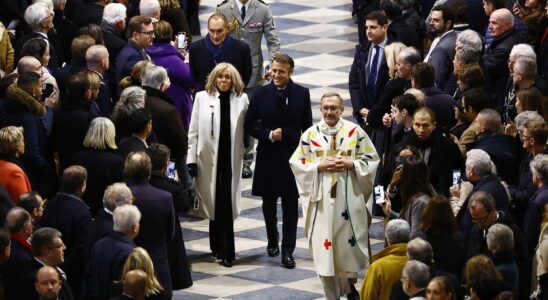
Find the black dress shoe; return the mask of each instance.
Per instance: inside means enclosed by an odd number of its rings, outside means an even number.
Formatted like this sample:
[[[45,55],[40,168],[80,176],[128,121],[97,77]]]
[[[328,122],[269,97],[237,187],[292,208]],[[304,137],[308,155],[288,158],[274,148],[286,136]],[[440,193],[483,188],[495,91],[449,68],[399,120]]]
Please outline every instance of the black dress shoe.
[[[346,295],[347,296],[347,300],[358,300],[360,299],[359,294],[354,285],[352,283],[351,285],[351,292]]]
[[[217,253],[213,251],[211,253],[211,257],[216,258],[218,257],[218,253]]]
[[[221,265],[229,268],[233,266],[233,264],[232,260],[227,259],[223,259],[218,263]]]
[[[243,166],[242,173],[242,178],[247,179],[252,177],[253,176],[253,172],[251,170],[249,166]]]
[[[290,269],[294,268],[295,266],[295,262],[291,254],[286,254],[288,255],[283,254],[282,257],[282,263],[283,267]]]
[[[274,245],[268,245],[267,248],[267,252],[270,257],[275,257],[279,255],[280,251],[278,244],[277,243]]]

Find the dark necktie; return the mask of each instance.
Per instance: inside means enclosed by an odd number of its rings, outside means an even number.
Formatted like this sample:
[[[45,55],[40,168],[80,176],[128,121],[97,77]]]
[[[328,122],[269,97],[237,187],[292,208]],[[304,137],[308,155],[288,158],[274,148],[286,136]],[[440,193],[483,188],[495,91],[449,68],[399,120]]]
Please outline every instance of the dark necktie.
[[[367,99],[366,99],[369,106],[369,108],[373,106],[374,103],[375,105],[376,95],[376,84],[378,68],[378,63],[380,52],[380,47],[376,45],[375,47],[374,45],[375,53],[372,60],[371,65],[370,73],[366,88]]]
[[[283,106],[286,106],[285,95],[285,89],[277,89],[275,94],[276,96],[277,101],[283,104]]]
[[[242,22],[244,22],[246,14],[246,6],[244,6],[246,5],[242,6],[241,10],[241,14]]]

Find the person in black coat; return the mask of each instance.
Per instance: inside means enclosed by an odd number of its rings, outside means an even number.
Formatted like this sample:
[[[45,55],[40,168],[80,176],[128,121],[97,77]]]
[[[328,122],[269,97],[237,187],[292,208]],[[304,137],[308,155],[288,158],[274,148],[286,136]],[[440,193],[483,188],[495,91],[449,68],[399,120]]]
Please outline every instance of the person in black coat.
[[[56,152],[58,153],[61,169],[68,167],[73,155],[84,148],[83,143],[89,127],[93,118],[89,111],[94,98],[90,91],[91,87],[91,83],[85,73],[81,72],[70,77],[69,81],[68,98],[60,104],[62,106],[55,111],[52,126],[52,139]]]
[[[109,68],[105,76],[108,80],[112,95],[116,95],[118,83],[116,80],[116,60],[121,50],[126,46],[127,42],[124,32],[126,25],[126,8],[123,4],[117,3],[110,3],[104,8],[102,21],[100,27],[103,34],[104,45],[107,49],[109,54]]]
[[[449,196],[449,189],[452,185],[452,176],[453,170],[463,170],[464,166],[463,159],[457,146],[450,140],[442,135],[441,131],[436,126],[436,115],[429,107],[422,107],[414,111],[413,120],[413,129],[406,134],[400,143],[396,144],[387,157],[394,158],[397,154],[395,153],[396,149],[401,149],[406,145],[411,145],[417,148],[422,156],[428,155],[427,164],[430,174],[430,180],[437,193]],[[386,161],[393,165],[393,158]],[[389,180],[393,175],[383,176]],[[386,170],[394,170],[390,166]]]
[[[32,246],[33,258],[30,264],[22,268],[24,276],[19,279],[17,299],[37,299],[38,295],[35,289],[35,283],[37,279],[37,271],[44,266],[48,266],[53,268],[57,271],[61,285],[58,297],[59,300],[75,300],[72,289],[68,283],[65,273],[59,266],[64,262],[64,252],[66,248],[63,242],[61,233],[56,229],[49,227],[43,227],[34,232],[32,239]]]
[[[389,21],[389,24],[387,30],[387,35],[391,38],[392,42],[400,42],[409,47],[414,47],[417,49],[421,49],[422,45],[417,32],[414,27],[407,25],[403,17],[403,13],[404,9],[403,5],[397,1],[393,0],[387,1],[386,0],[381,2],[380,8],[386,15]]]
[[[479,149],[471,150],[467,153],[466,168],[466,172],[463,176],[463,178],[467,178],[473,185],[473,189],[469,193],[456,216],[460,231],[462,232],[466,239],[473,224],[473,220],[471,216],[468,207],[471,198],[473,194],[480,191],[488,193],[494,197],[497,210],[501,210],[509,212],[509,198],[503,185],[493,172],[491,157],[484,151]],[[459,190],[458,186],[452,186],[451,191],[452,195],[458,197],[459,195]]]
[[[475,221],[466,240],[468,243],[466,257],[468,259],[476,255],[481,254],[490,255],[487,246],[485,233],[492,224],[499,223],[507,226],[513,231],[514,245],[514,250],[516,254],[516,261],[518,265],[519,274],[526,274],[523,276],[519,276],[519,299],[526,299],[529,295],[529,285],[531,270],[531,261],[528,252],[527,242],[522,231],[506,211],[497,210],[494,197],[485,192],[476,192],[472,197],[468,206],[471,216]]]
[[[136,245],[133,240],[139,233],[139,223],[141,214],[135,205],[122,205],[115,209],[113,215],[113,231],[103,238],[98,241],[92,248],[83,284],[83,299],[97,300],[106,299],[115,295],[115,290],[114,286],[115,282],[120,279],[126,259]]]
[[[389,79],[388,68],[384,54],[384,47],[392,42],[387,35],[388,21],[387,17],[380,10],[369,13],[366,17],[365,27],[369,27],[373,29],[366,43],[357,45],[354,59],[349,76],[349,87],[354,117],[361,126],[366,125],[369,111],[374,104],[376,104],[379,96]],[[371,71],[373,63],[376,63],[377,69],[376,73]],[[370,80],[373,74],[376,83],[371,84]]]
[[[122,182],[118,182],[107,187],[104,193],[103,200],[104,207],[98,211],[93,221],[92,231],[90,239],[90,245],[93,246],[97,241],[106,236],[113,231],[113,212],[118,207],[127,204],[132,204],[133,200],[133,196],[128,186]]]
[[[57,82],[59,89],[60,93],[60,97],[61,101],[70,100],[66,98],[71,96],[67,95],[67,90],[69,87],[69,78],[73,75],[81,71],[87,71],[86,52],[91,46],[95,45],[95,40],[91,36],[87,35],[83,35],[77,37],[72,40],[71,47],[71,51],[72,57],[71,61],[61,68],[55,73],[55,78]]]
[[[83,142],[85,148],[74,155],[71,160],[71,165],[82,165],[88,172],[86,193],[82,196],[84,200],[89,207],[93,216],[97,214],[98,210],[102,207],[102,201],[104,192],[107,186],[117,182],[122,181],[123,159],[115,151],[116,147],[115,140],[115,133],[114,124],[107,118],[100,117],[94,119],[91,123],[86,136]]]
[[[545,206],[548,202],[548,172],[546,172],[546,167],[548,164],[548,155],[544,154],[540,154],[535,157],[530,164],[533,177],[533,182],[538,189],[529,201],[522,227],[529,246],[529,254],[533,254],[538,243],[541,226],[543,219],[543,214],[545,210]]]
[[[267,251],[270,256],[277,256],[279,252],[278,242],[279,238],[276,215],[277,209],[277,198],[281,197],[283,216],[282,264],[287,267],[294,267],[294,262],[292,256],[296,243],[296,233],[298,214],[297,208],[298,200],[298,192],[294,176],[289,165],[289,160],[299,143],[301,134],[312,125],[312,113],[310,107],[310,95],[308,89],[296,84],[290,79],[294,68],[294,60],[286,54],[279,54],[274,58],[272,66],[273,78],[271,83],[255,90],[246,115],[245,128],[249,134],[258,140],[256,164],[252,190],[252,195],[261,196],[263,200],[263,210],[267,231],[268,242]]]
[[[145,152],[136,152],[131,154],[126,158],[124,172],[127,177],[127,182],[135,198],[134,205],[138,207],[142,214],[140,225],[140,233],[135,240],[135,243],[147,250],[151,257],[158,279],[164,290],[161,294],[169,300],[172,295],[172,284],[168,256],[168,245],[174,240],[176,219],[175,215],[172,195],[168,192],[151,186],[148,180],[152,170],[150,158]]]
[[[83,27],[89,24],[93,24],[100,25],[103,18],[103,13],[105,5],[106,5],[110,2],[106,0],[88,0],[82,5],[81,5],[76,9],[74,19],[73,17],[74,23],[77,27]]]
[[[30,244],[28,240],[32,234],[32,224],[30,214],[20,207],[15,207],[9,211],[6,217],[6,225],[11,237],[11,254],[9,258],[2,267],[2,276],[4,280],[5,299],[12,300],[22,299],[24,298],[17,298],[20,291],[19,281],[24,275],[23,269],[30,265],[33,259],[33,256]]]
[[[117,296],[109,299],[112,300],[136,300],[145,299],[145,293],[149,280],[147,275],[144,271],[137,269],[129,271],[125,275],[123,279],[122,277],[123,292]]]
[[[497,174],[500,174],[501,180],[509,184],[516,184],[518,181],[518,164],[517,160],[518,156],[518,146],[515,140],[512,136],[502,133],[501,118],[500,114],[496,110],[490,109],[483,109],[478,115],[475,120],[477,134],[475,142],[468,147],[470,149],[480,149],[485,151],[489,155],[497,170]]]
[[[26,173],[33,184],[33,188],[46,198],[53,196],[56,192],[57,184],[52,151],[43,118],[46,114],[46,107],[38,100],[41,96],[41,92],[40,75],[30,72],[19,74],[18,83],[8,87],[4,107],[6,113],[2,122],[2,126],[22,126],[24,131],[25,150],[21,158],[25,166]]]
[[[425,104],[435,112],[437,124],[444,132],[448,131],[456,122],[454,114],[454,100],[450,95],[442,91],[435,86],[435,67],[427,63],[419,62],[413,68],[411,79],[412,87],[419,89],[425,94]]]
[[[62,2],[55,2],[54,5],[54,16],[53,23],[55,30],[57,33],[57,46],[60,51],[59,56],[63,58],[63,62],[70,61],[72,56],[70,52],[71,43],[77,33],[76,28],[71,20],[66,17],[65,12],[65,7],[66,3]]]
[[[37,23],[32,23],[26,22],[32,31],[26,35],[17,40],[17,42],[14,47],[15,54],[14,56],[16,62],[20,58],[20,54],[23,47],[26,42],[34,38],[39,38],[47,40],[49,47],[50,59],[48,65],[48,69],[54,74],[60,66],[60,62],[64,60],[58,56],[57,49],[57,39],[56,34],[50,32],[53,28],[53,11],[50,11],[48,7],[45,3],[36,3],[29,6],[25,12],[25,15],[31,15],[33,16],[32,20],[37,20]]]
[[[149,111],[145,108],[140,108],[131,113],[128,119],[129,127],[131,131],[132,135],[129,137],[124,138],[118,143],[118,147],[117,152],[124,160],[130,152],[141,151],[145,151],[148,147],[146,140],[150,135],[152,131],[152,117]]]
[[[358,30],[359,44],[366,44],[367,38],[365,31],[365,17],[371,12],[379,9],[379,0],[375,0],[371,1],[367,0],[352,0],[352,15],[354,19],[357,24]]]
[[[0,227],[4,227],[5,226],[6,216],[10,209],[14,206],[12,201],[9,195],[6,190],[2,184],[0,184]]]
[[[191,207],[191,202],[189,190],[186,186],[179,182],[166,176],[166,172],[170,155],[169,149],[164,145],[155,143],[150,145],[146,152],[150,157],[152,165],[152,171],[149,183],[154,187],[172,193],[174,208],[177,214],[182,215],[186,214]],[[173,241],[167,245],[168,257],[172,282],[174,290],[185,289],[193,285],[189,264],[187,258],[182,229],[179,222],[175,222],[175,235]]]
[[[60,231],[64,239],[66,246],[66,251],[65,260],[62,266],[66,272],[68,281],[73,290],[75,296],[78,300],[80,295],[83,272],[86,266],[89,249],[89,241],[92,225],[92,216],[88,207],[81,198],[86,189],[87,172],[82,166],[70,166],[64,170],[61,179],[62,183],[62,187],[60,192],[46,203],[41,223],[45,227],[52,227]]]
[[[218,63],[225,62],[232,64],[239,72],[245,87],[251,78],[252,68],[252,64],[249,45],[245,42],[237,40],[229,36],[229,25],[225,16],[219,13],[215,13],[209,17],[208,24],[208,29],[210,33],[215,32],[214,36],[208,35],[203,39],[195,42],[191,44],[189,49],[190,63],[190,71],[195,83],[194,93],[204,90],[207,78],[209,74]]]
[[[490,21],[495,21],[498,25],[490,25],[491,33],[494,38],[492,43],[486,51],[482,58],[484,75],[486,79],[486,89],[497,103],[502,103],[504,96],[504,87],[509,74],[507,63],[511,50],[514,45],[527,42],[518,34],[515,26],[513,26],[514,21],[512,13],[506,9],[498,9],[491,14]]]

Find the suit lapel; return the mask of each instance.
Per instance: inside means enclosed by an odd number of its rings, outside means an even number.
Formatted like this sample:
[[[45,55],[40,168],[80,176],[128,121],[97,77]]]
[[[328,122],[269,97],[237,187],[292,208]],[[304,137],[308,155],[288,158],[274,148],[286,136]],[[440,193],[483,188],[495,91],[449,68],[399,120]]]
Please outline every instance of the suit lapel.
[[[241,18],[241,13],[238,9],[238,5],[235,2],[239,0],[233,0],[231,4],[232,13],[234,17],[235,18],[237,19],[239,23],[243,25],[243,21]],[[228,20],[229,23],[233,22],[231,21],[233,20]]]
[[[246,16],[244,20],[243,21],[242,26],[248,23],[249,21],[253,16],[256,12],[256,8],[257,4],[253,1],[250,1],[249,6],[249,7],[246,12]]]

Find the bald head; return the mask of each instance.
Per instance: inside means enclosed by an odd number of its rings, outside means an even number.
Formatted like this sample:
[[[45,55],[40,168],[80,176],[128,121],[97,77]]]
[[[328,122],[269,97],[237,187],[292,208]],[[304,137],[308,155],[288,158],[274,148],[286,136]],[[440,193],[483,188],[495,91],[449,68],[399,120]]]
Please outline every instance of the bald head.
[[[493,37],[497,37],[503,34],[509,30],[514,26],[514,20],[511,11],[505,8],[503,8],[494,11],[491,15],[489,21],[489,28]]]
[[[60,288],[61,290],[62,283],[59,277],[57,270],[52,267],[48,266],[43,266],[37,271],[36,277],[35,288],[39,296],[39,300],[53,300],[58,299]]]
[[[147,276],[145,272],[141,270],[137,269],[136,270],[132,270],[126,273],[123,279],[123,292],[131,296],[135,299],[143,299],[145,295],[145,290],[147,283]]]
[[[8,213],[6,217],[6,227],[9,229],[10,233],[16,233],[26,238],[30,237],[32,233],[32,227],[31,216],[27,211],[20,207],[13,207]]]
[[[94,45],[89,48],[86,52],[86,60],[88,68],[95,70],[102,73],[108,69],[109,65],[109,55],[108,51],[105,46],[101,45]]]
[[[18,68],[18,73],[20,74],[28,72],[32,72],[40,74],[41,66],[41,64],[39,60],[34,57],[30,56],[25,56],[20,58],[17,68]]]

